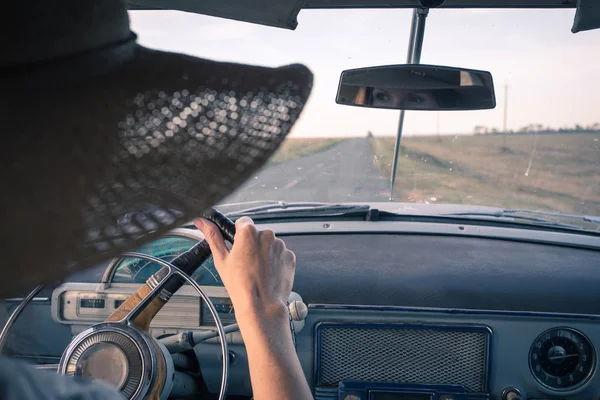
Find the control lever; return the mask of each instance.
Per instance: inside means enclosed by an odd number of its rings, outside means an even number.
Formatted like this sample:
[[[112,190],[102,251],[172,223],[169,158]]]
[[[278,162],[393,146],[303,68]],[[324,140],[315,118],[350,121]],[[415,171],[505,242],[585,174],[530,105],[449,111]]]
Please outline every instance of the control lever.
[[[288,306],[291,317],[293,321],[304,321],[308,313],[308,309],[305,303],[300,300],[293,300]]]
[[[217,330],[210,330],[206,331],[198,332],[185,331],[159,340],[167,349],[172,354],[179,353],[191,349],[196,345],[205,341],[214,342],[211,339],[217,340],[218,334]],[[308,311],[307,305],[300,300],[291,300],[288,306],[289,312],[294,325],[295,332],[300,332],[304,326],[304,319],[306,318]],[[227,334],[239,331],[238,323],[224,326],[224,332]],[[291,298],[295,297],[300,298],[297,294],[292,293]]]
[[[159,340],[167,349],[171,354],[178,353],[191,349],[196,345],[201,342],[218,336],[218,332],[215,330],[208,330],[210,331],[196,332],[187,331],[161,339]],[[225,326],[223,329],[226,334],[239,331],[238,323]]]

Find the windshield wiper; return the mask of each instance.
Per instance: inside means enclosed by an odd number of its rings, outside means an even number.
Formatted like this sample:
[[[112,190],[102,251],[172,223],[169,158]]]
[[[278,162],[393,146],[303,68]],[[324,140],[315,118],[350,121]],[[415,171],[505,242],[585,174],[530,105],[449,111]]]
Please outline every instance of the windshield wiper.
[[[600,231],[600,217],[595,217],[516,209],[509,209],[493,211],[471,211],[437,214],[429,214],[425,215],[396,213],[373,209],[369,205],[361,204],[345,204],[310,202],[259,201],[255,202],[232,204],[236,206],[247,204],[261,204],[256,206],[230,212],[224,212],[228,217],[235,218],[243,216],[249,216],[262,219],[274,218],[339,217],[359,217],[365,220],[379,220],[379,217],[404,218],[416,218],[423,217],[434,218],[455,217],[478,218],[487,220],[500,219],[508,222],[525,223],[533,225],[582,231]],[[566,220],[581,222],[581,224],[562,222]]]
[[[279,201],[228,213],[226,215],[232,218],[244,216],[270,216],[285,217],[324,216],[366,216],[370,209],[370,205],[346,204],[325,203],[311,202],[287,202]]]
[[[522,209],[511,209],[503,211],[506,213],[521,215],[532,215],[547,216],[557,218],[561,218],[581,221],[596,224],[600,224],[600,217],[580,215],[558,213],[539,211],[528,210]]]
[[[492,212],[459,212],[443,214],[443,215],[454,216],[477,217],[500,218],[509,218],[517,221],[525,221],[534,223],[540,225],[550,226],[570,229],[585,230],[584,226],[562,222],[560,222],[561,219],[574,220],[584,223],[590,223],[594,225],[596,229],[600,229],[600,218],[596,217],[556,213],[540,211],[536,211],[520,209],[506,209]]]

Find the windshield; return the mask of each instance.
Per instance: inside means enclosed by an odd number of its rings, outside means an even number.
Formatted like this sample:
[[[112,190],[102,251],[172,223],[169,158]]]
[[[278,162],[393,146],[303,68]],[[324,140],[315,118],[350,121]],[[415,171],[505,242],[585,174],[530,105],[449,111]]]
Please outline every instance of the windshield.
[[[220,60],[274,66],[300,62],[307,65],[315,75],[314,88],[304,112],[290,136],[266,166],[223,203],[274,200],[290,202],[389,202],[391,196],[394,202],[486,206],[592,216],[600,216],[600,80],[597,75],[600,58],[600,31],[570,33],[575,10],[431,10],[427,19],[421,63],[456,66],[490,71],[494,78],[497,105],[495,109],[483,111],[407,111],[405,120],[394,191],[390,194],[390,180],[399,112],[345,106],[334,103],[341,70],[405,62],[412,10],[361,10],[304,10],[300,13],[298,29],[291,31],[173,11],[131,11],[132,26],[144,46]]]

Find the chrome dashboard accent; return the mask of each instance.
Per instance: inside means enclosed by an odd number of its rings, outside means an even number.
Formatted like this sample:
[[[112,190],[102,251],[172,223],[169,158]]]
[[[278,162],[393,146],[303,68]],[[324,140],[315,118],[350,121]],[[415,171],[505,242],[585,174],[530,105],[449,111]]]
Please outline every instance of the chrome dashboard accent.
[[[137,399],[145,396],[156,380],[156,371],[157,359],[149,340],[154,340],[149,338],[136,327],[119,323],[102,323],[91,327],[76,337],[65,350],[59,364],[58,373],[69,376],[75,376],[79,359],[87,349],[103,340],[116,341],[122,345],[124,339],[135,352],[129,351],[128,355],[139,362],[139,369],[134,367],[135,377],[127,376],[122,392],[129,399]],[[112,335],[107,339],[105,335]]]
[[[44,285],[39,285],[32,290],[21,302],[13,312],[8,319],[4,325],[0,334],[0,355],[2,352],[7,338],[9,333],[12,326],[18,318],[28,303],[43,289]]]
[[[172,293],[165,289],[163,289],[159,292],[158,297],[161,299],[166,302],[172,297]],[[153,289],[159,285],[159,283],[154,275],[152,275],[147,281],[148,286],[152,289]]]
[[[113,326],[105,331],[98,330],[80,342],[66,362],[66,367],[60,372],[70,376],[78,375],[103,378],[116,387],[128,398],[132,397],[140,384],[142,373],[142,356],[140,352],[140,348],[129,335],[123,332],[118,332]]]
[[[41,370],[49,370],[57,372],[58,370],[59,364],[39,364],[35,365],[35,368]]]
[[[30,300],[31,303],[43,303],[48,302],[50,301],[50,297],[35,297]],[[2,301],[6,303],[12,303],[21,302],[26,298],[20,297],[16,297],[18,298],[11,298],[3,299]]]
[[[80,333],[92,324],[102,322],[116,309],[120,302],[125,300],[139,288],[140,284],[114,284],[108,289],[100,289],[97,284],[90,283],[70,282],[57,287],[52,293],[51,312],[52,319],[58,323],[70,326],[73,335]],[[195,290],[190,285],[184,285],[171,298],[153,320],[150,326],[150,331],[154,337],[179,333],[184,330],[199,332],[214,330],[214,323],[207,304],[203,302]],[[216,307],[219,307],[219,300],[228,300],[229,296],[225,288],[220,286],[201,286],[207,295],[216,302]],[[105,308],[94,308],[84,309],[78,308],[77,302],[82,298],[105,299]],[[232,324],[236,322],[234,309],[230,314],[219,310],[219,315],[224,325]],[[293,321],[295,332],[300,332],[304,326],[304,321]],[[241,337],[227,333],[230,343],[241,343]],[[302,297],[298,293],[292,292],[288,301],[302,301]]]
[[[507,387],[505,388],[504,388],[500,396],[501,400],[508,400],[506,396],[510,393],[508,392],[514,392],[516,395],[521,396],[521,393],[519,389],[512,387]]]
[[[114,284],[108,289],[100,289],[97,284],[72,282],[63,284],[55,289],[52,294],[51,313],[54,320],[59,323],[74,326],[86,327],[91,324],[104,321],[117,307],[121,301],[125,300],[139,288],[140,284]],[[151,330],[178,329],[191,329],[214,328],[207,306],[203,306],[201,298],[192,286],[186,285],[177,291],[166,304],[151,323]],[[105,299],[105,308],[80,309],[77,302],[82,298]],[[222,287],[202,287],[210,298],[229,298],[227,291]],[[211,324],[206,326],[202,326],[202,321],[210,318]],[[202,315],[204,310],[207,315]]]
[[[540,333],[533,342],[529,353],[528,362],[531,374],[539,385],[555,392],[572,392],[583,386],[585,386],[596,371],[596,351],[592,342],[586,335],[578,330],[564,326],[557,326]],[[531,357],[535,350],[534,347],[538,340],[542,348],[541,341],[552,342],[552,348],[556,346],[564,350],[558,342],[561,338],[571,342],[576,349],[577,359],[579,364],[573,365],[573,371],[578,365],[585,374],[573,379],[577,371],[568,373],[562,376],[567,381],[566,375],[569,374],[573,382],[570,386],[554,386],[550,383],[557,377],[544,371],[545,380],[541,379],[534,371],[534,362]],[[582,364],[580,363],[581,352],[588,355],[592,359]],[[552,338],[552,332],[559,332],[565,335]],[[535,363],[540,365],[540,359]],[[542,371],[545,366],[542,364]],[[589,368],[586,372],[584,368]],[[548,334],[547,338],[543,337]],[[549,363],[552,364],[551,359]],[[558,382],[560,385],[560,378]]]
[[[576,0],[487,0],[483,1],[479,0],[447,0],[439,6],[444,9],[453,8],[468,8],[472,7],[501,8],[576,8]],[[416,7],[418,2],[411,0],[399,0],[371,1],[367,2],[363,0],[308,0],[302,5],[302,9],[320,9],[351,8],[362,8],[366,5],[371,8],[382,8],[387,9],[400,8],[412,8]],[[137,2],[131,2],[133,5]]]
[[[264,223],[257,221],[261,229],[272,229],[278,236],[295,235],[317,235],[337,233],[343,234],[356,233],[364,233],[387,234],[391,233],[406,234],[441,235],[464,237],[476,237],[498,239],[513,241],[576,247],[590,249],[600,249],[600,241],[597,235],[590,233],[585,233],[577,231],[568,232],[543,230],[544,227],[529,226],[520,228],[479,225],[475,222],[466,224],[449,221],[443,223],[437,222],[380,221],[376,223],[361,221],[327,221],[327,225],[320,221],[312,221],[288,223]]]
[[[531,311],[492,310],[448,308],[413,307],[403,306],[389,306],[367,305],[320,304],[309,304],[307,308],[318,310],[343,310],[366,311],[391,311],[429,313],[460,314],[473,315],[498,315],[511,316],[534,317],[560,318],[573,319],[581,319],[595,321],[600,321],[600,315],[595,314],[559,313]]]

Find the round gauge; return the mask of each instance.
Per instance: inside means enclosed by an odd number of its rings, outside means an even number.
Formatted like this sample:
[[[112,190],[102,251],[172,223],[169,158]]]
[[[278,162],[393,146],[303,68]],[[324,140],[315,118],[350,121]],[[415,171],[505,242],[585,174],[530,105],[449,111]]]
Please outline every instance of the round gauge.
[[[161,269],[160,265],[144,259],[132,257],[124,257],[116,267],[112,281],[116,283],[144,283],[148,278]],[[166,261],[170,261],[174,258],[187,250],[197,243],[197,241],[189,238],[176,236],[164,237],[148,243],[136,250],[138,253],[148,254]]]
[[[144,259],[133,257],[125,257],[118,260],[118,264],[114,269],[114,273],[112,278],[112,282],[117,283],[143,283],[155,273],[160,270],[162,266],[158,264]],[[180,236],[167,236],[151,242],[137,249],[138,253],[148,254],[166,261],[170,261],[196,244],[198,240]],[[192,277],[197,283],[203,286],[223,286],[222,282],[214,264],[214,260],[211,256],[196,270]]]
[[[572,390],[584,384],[591,376],[595,367],[595,351],[591,343],[581,332],[568,328],[555,328],[547,331],[538,336],[532,345],[529,354],[529,362],[532,373],[538,382],[548,388],[559,391]]]

